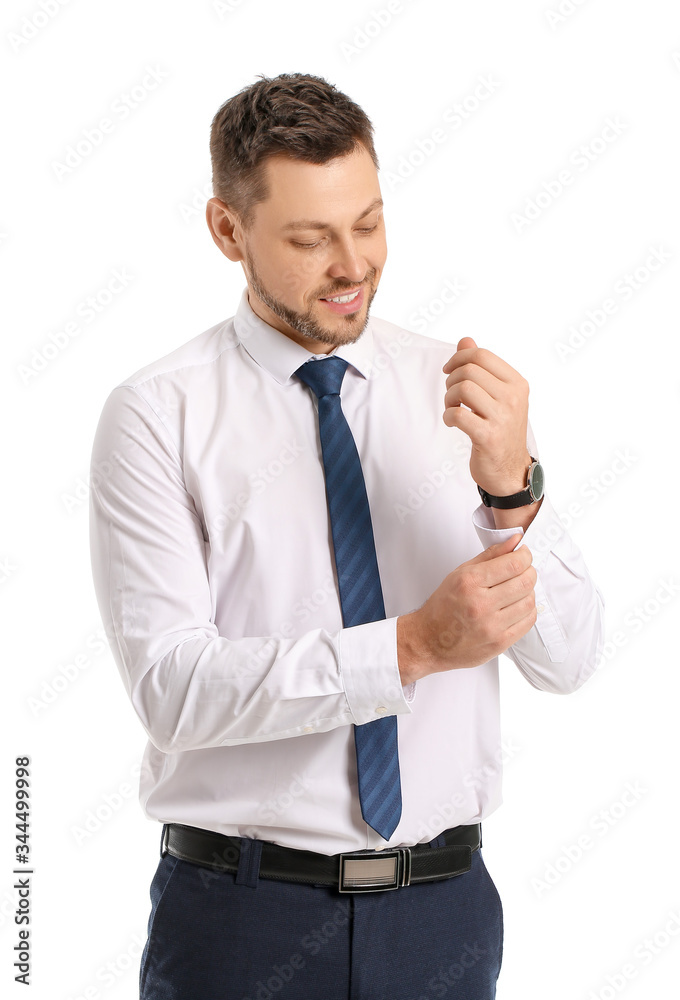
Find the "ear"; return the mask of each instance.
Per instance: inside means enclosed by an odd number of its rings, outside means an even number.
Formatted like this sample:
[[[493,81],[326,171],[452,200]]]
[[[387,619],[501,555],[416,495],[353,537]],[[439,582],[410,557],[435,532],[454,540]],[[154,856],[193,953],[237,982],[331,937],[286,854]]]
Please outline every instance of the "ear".
[[[236,214],[219,198],[213,197],[206,203],[206,221],[214,241],[220,250],[232,261],[240,261],[246,259],[243,251],[244,245],[241,223]]]

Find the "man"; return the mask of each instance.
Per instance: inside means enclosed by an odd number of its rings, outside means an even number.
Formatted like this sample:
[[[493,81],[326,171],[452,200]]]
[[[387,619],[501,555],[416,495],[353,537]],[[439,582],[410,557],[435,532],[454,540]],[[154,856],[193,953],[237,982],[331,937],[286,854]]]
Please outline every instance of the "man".
[[[449,345],[368,316],[386,261],[385,223],[370,121],[357,105],[320,78],[296,74],[258,80],[225,103],[212,121],[213,191],[206,213],[212,238],[227,258],[242,265],[247,283],[237,313],[120,383],[106,400],[95,438],[92,465],[113,471],[92,481],[91,536],[95,587],[114,656],[148,740],[139,792],[146,815],[162,824],[161,860],[152,881],[149,934],[139,973],[144,1000],[267,1000],[273,996],[406,1000],[445,995],[481,1000],[495,996],[504,940],[501,902],[481,856],[481,821],[501,804],[498,655],[505,651],[532,686],[544,691],[571,693],[594,671],[602,643],[602,602],[580,555],[542,491],[541,471],[528,418],[528,383],[504,360],[464,336],[453,353]]]

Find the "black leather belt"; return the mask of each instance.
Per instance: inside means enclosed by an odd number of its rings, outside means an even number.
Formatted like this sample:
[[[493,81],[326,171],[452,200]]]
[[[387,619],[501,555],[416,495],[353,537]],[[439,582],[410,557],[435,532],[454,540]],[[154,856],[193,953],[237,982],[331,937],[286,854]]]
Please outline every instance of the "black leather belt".
[[[264,878],[313,884],[334,886],[341,892],[380,891],[420,883],[450,878],[470,870],[472,852],[481,847],[481,824],[454,827],[444,832],[445,846],[436,847],[420,844],[411,847],[373,851],[359,851],[330,856],[281,846],[268,842],[262,842],[259,876]],[[218,871],[237,872],[239,863],[241,839],[181,824],[166,824],[161,852]]]

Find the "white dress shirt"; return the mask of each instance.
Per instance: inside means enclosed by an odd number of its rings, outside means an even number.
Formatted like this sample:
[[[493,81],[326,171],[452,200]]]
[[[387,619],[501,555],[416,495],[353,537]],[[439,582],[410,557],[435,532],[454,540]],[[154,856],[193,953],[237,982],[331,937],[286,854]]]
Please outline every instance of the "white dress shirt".
[[[388,713],[397,715],[403,810],[389,847],[430,841],[448,827],[482,821],[502,803],[498,661],[431,675],[402,688],[397,664],[396,619],[420,606],[454,568],[519,529],[496,530],[469,473],[470,440],[442,420],[446,362],[456,347],[372,317],[358,341],[332,351],[349,362],[341,390],[341,405],[358,447],[369,498],[386,619],[344,629],[335,573],[315,396],[293,373],[314,355],[254,315],[245,289],[236,316],[212,327],[114,387],[104,404],[93,445],[90,523],[94,586],[111,649],[133,706],[148,736],[140,781],[140,801],[147,817],[329,854],[387,845],[362,819],[357,789],[354,727]],[[579,553],[546,497],[525,536],[537,570],[537,624],[507,652],[530,685],[546,691],[568,694],[580,686],[598,664],[603,640],[602,600]],[[531,429],[528,450],[539,457]]]

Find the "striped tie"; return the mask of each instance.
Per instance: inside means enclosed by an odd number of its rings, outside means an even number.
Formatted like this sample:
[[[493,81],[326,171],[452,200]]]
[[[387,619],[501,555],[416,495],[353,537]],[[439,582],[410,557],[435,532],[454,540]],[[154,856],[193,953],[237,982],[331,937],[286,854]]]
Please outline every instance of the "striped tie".
[[[318,397],[319,428],[341,606],[344,626],[348,627],[384,619],[385,612],[375,549],[370,512],[360,460],[352,434],[341,408],[340,390],[348,362],[340,357],[306,361],[295,373]],[[399,822],[402,808],[398,753],[396,715],[390,715],[354,727],[360,804],[364,821],[388,841]]]

